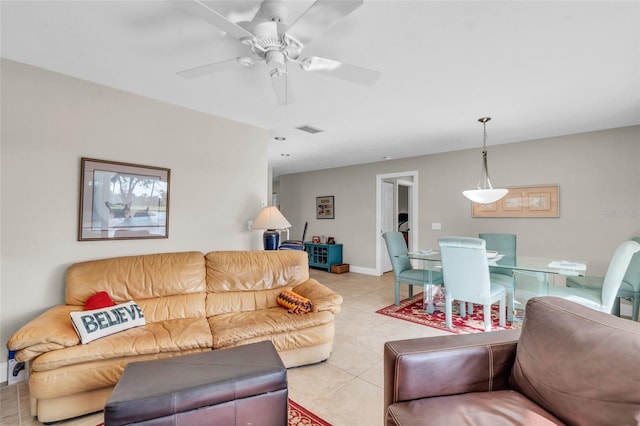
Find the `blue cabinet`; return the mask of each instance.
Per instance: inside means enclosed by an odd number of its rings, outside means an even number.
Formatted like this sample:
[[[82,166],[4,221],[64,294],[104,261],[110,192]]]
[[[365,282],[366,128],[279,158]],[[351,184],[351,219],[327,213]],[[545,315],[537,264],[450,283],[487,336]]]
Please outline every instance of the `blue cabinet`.
[[[329,273],[332,265],[342,263],[342,244],[320,244],[308,242],[304,242],[305,250],[309,256],[309,266],[319,268],[326,269]]]

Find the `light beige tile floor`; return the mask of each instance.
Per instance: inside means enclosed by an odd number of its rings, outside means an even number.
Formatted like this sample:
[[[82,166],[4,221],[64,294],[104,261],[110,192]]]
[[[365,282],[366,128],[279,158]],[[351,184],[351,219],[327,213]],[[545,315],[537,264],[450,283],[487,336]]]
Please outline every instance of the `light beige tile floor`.
[[[332,274],[319,270],[311,270],[311,276],[343,296],[342,312],[336,316],[336,334],[333,351],[329,360],[323,363],[288,369],[289,397],[335,426],[382,425],[383,419],[383,347],[385,341],[448,334],[447,332],[376,314],[376,310],[393,303],[393,274],[388,273],[381,277],[376,277],[354,273]],[[0,425],[40,425],[29,413],[29,399],[27,385],[23,384],[0,387]],[[102,412],[56,424],[67,426],[94,426],[103,421]],[[407,286],[402,285],[401,297],[407,297]]]

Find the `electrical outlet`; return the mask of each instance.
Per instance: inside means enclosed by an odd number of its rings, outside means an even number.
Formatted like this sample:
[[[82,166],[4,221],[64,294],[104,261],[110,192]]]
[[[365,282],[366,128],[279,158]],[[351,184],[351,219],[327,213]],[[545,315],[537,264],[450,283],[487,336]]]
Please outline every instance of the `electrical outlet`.
[[[266,200],[262,199],[260,201],[260,208],[263,208],[267,206],[267,204]]]

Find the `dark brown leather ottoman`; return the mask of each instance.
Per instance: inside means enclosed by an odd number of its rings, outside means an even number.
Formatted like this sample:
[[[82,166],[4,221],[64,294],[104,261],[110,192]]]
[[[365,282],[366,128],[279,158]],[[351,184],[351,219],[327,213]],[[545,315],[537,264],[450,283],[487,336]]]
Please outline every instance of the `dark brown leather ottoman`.
[[[247,345],[166,359],[131,363],[126,366],[105,407],[104,416],[105,426],[131,425],[287,425],[287,407],[288,395],[286,369],[270,340]]]

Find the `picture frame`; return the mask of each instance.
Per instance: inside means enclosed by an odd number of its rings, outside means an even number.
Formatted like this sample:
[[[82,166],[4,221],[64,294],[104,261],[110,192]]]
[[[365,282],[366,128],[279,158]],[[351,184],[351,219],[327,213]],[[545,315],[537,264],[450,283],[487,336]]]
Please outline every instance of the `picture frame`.
[[[169,238],[170,169],[166,168],[103,160],[82,157],[81,160],[78,241],[145,239]]]
[[[334,219],[335,215],[334,196],[321,196],[316,198],[316,219]]]
[[[559,189],[558,185],[539,185],[537,186],[529,186],[507,187],[509,191],[505,197],[494,203],[485,205],[477,203],[472,203],[472,217],[477,218],[555,218],[559,217]]]

